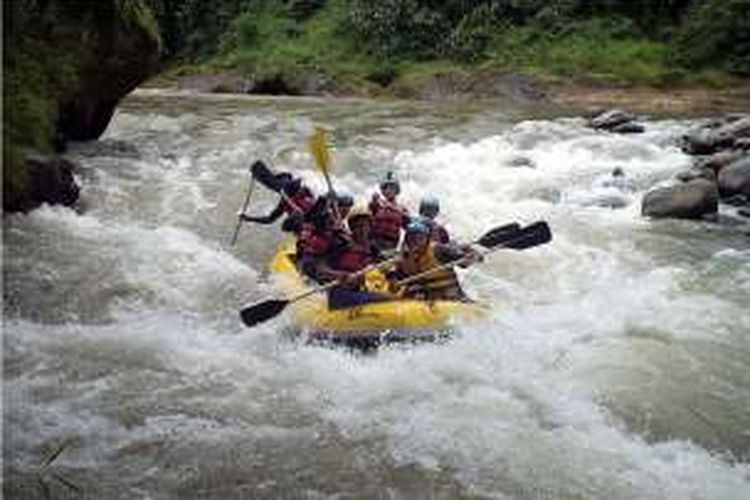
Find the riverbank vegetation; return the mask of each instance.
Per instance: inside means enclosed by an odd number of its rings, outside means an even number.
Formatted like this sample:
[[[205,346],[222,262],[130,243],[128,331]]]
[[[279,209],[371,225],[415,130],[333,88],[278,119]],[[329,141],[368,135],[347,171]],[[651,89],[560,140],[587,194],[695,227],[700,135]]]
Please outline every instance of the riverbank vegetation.
[[[553,79],[569,79],[606,84],[666,86],[691,85],[726,86],[750,74],[750,0],[432,0],[224,0],[208,3],[195,0],[149,0],[159,19],[168,57],[174,62],[172,75],[232,69],[257,79],[278,77],[291,81],[312,73],[356,85],[385,87],[399,79],[408,79],[420,74],[494,70]]]

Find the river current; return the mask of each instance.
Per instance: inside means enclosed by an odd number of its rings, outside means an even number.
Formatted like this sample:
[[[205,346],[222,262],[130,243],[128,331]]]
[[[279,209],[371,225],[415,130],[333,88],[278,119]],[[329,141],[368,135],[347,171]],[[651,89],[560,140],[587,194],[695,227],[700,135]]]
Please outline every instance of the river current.
[[[642,194],[690,165],[676,140],[698,120],[652,118],[641,135],[614,135],[586,129],[585,119],[557,111],[453,104],[214,96],[140,90],[124,102],[100,142],[73,145],[70,155],[81,164],[82,201],[78,210],[49,206],[3,218],[3,465],[5,498],[253,498],[746,499],[750,497],[750,248],[745,227],[724,207],[719,222],[649,221],[639,215]],[[290,321],[284,316],[250,330],[239,323],[238,310],[247,303],[280,293],[265,268],[282,236],[279,227],[244,225],[235,246],[229,244],[249,180],[248,166],[258,157],[300,175],[319,192],[325,185],[305,147],[314,124],[332,130],[334,186],[365,200],[391,165],[401,180],[403,202],[414,211],[422,194],[431,193],[441,199],[441,219],[456,238],[468,240],[503,222],[548,220],[555,238],[550,244],[523,251],[500,251],[460,275],[468,293],[493,307],[490,320],[474,327],[457,325],[459,333],[447,343],[388,347],[369,355],[307,343],[280,335]],[[276,203],[275,196],[256,185],[248,211],[263,214]]]

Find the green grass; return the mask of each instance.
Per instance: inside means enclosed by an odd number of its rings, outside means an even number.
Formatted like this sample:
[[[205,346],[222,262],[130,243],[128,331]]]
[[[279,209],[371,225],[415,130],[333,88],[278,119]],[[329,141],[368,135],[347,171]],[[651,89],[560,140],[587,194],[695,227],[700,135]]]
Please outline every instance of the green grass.
[[[208,67],[234,68],[257,78],[281,76],[287,81],[293,82],[312,72],[323,73],[340,80],[365,87],[375,85],[385,87],[397,80],[416,82],[429,75],[470,71],[490,68],[503,71],[525,73],[548,79],[559,78],[619,85],[641,85],[659,87],[694,85],[719,88],[732,84],[734,80],[721,71],[689,72],[675,65],[668,43],[645,38],[629,25],[610,18],[592,19],[566,24],[563,30],[554,30],[535,25],[497,27],[489,40],[469,63],[452,61],[447,58],[426,61],[404,54],[385,56],[375,47],[358,47],[347,32],[342,32],[347,6],[345,0],[329,0],[324,7],[303,23],[293,19],[281,4],[268,3],[266,8],[245,14],[236,20],[232,42],[208,62]],[[487,34],[487,27],[483,25],[483,35]]]

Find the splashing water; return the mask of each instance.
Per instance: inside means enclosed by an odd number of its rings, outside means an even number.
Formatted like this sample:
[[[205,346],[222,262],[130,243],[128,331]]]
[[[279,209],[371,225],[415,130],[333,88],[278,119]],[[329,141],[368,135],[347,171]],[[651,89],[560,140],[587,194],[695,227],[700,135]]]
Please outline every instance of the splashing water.
[[[77,145],[71,154],[82,163],[83,213],[51,207],[4,218],[4,469],[8,496],[44,498],[46,490],[105,498],[320,498],[747,498],[750,494],[750,255],[739,229],[715,223],[643,220],[639,215],[641,195],[690,163],[673,144],[692,123],[679,120],[652,121],[640,136],[615,136],[588,130],[581,118],[556,118],[540,111],[461,109],[420,104],[190,96],[143,92],[124,104],[101,143]],[[285,316],[250,331],[241,326],[236,311],[244,304],[276,293],[264,268],[281,238],[278,228],[245,225],[235,248],[228,247],[253,160],[263,158],[299,174],[319,192],[325,187],[306,151],[306,139],[314,124],[324,124],[335,133],[334,184],[366,200],[389,165],[394,167],[402,182],[402,200],[413,210],[426,192],[440,197],[441,218],[456,237],[469,239],[502,222],[548,219],[555,235],[552,244],[522,252],[502,251],[461,275],[468,291],[495,310],[491,322],[468,329],[446,344],[385,348],[372,357],[290,341],[278,335],[288,325]],[[265,212],[276,202],[272,194],[256,188],[250,211]]]

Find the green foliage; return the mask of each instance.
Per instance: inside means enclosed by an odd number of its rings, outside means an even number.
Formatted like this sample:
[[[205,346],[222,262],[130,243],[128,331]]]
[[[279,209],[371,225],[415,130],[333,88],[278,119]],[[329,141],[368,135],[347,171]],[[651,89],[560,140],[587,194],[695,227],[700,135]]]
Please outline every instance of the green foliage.
[[[611,81],[650,84],[659,84],[669,73],[666,65],[666,46],[662,43],[632,36],[634,29],[627,19],[596,19],[570,24],[560,34],[540,29],[533,25],[521,28],[512,28],[496,39],[487,51],[487,56],[494,65],[517,70],[571,77],[592,76]]]
[[[750,0],[706,0],[696,4],[678,33],[674,53],[674,57],[677,62],[693,69],[707,68],[720,69],[740,75],[750,76]]]
[[[4,64],[3,87],[3,173],[5,191],[23,190],[27,180],[23,159],[24,150],[51,151],[57,144],[59,109],[79,91],[84,79],[99,71],[98,59],[116,43],[116,28],[124,23],[137,26],[157,38],[157,26],[143,0],[100,0],[96,2],[82,2],[74,0],[15,0],[3,3],[3,54]]]

